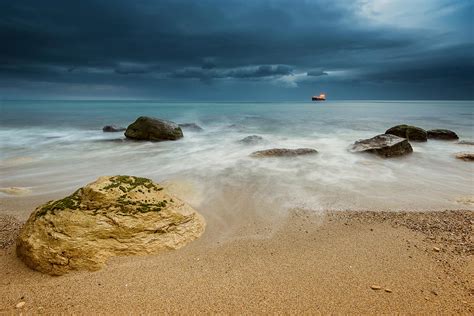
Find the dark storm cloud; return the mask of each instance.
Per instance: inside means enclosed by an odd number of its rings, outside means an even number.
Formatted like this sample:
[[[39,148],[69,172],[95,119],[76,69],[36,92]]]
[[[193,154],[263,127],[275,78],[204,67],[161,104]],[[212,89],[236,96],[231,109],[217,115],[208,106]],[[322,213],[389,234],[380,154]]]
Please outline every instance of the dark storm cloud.
[[[123,91],[123,86],[134,90],[134,94],[146,94],[152,97],[187,97],[182,88],[195,78],[207,84],[197,91],[204,97],[212,98],[218,88],[225,89],[219,81],[225,81],[227,89],[234,91],[244,88],[250,99],[253,92],[244,82],[262,81],[257,89],[285,98],[287,92],[279,84],[289,87],[300,87],[302,96],[309,93],[310,85],[326,84],[336,86],[342,82],[409,82],[418,78],[428,81],[446,78],[446,84],[454,85],[472,80],[472,48],[460,32],[434,32],[421,27],[401,28],[395,25],[375,23],[364,16],[362,8],[370,1],[335,1],[323,0],[305,1],[283,0],[249,1],[189,0],[132,1],[120,0],[86,0],[75,2],[55,0],[20,0],[0,3],[0,93],[12,92],[1,87],[16,85],[14,89],[27,94],[31,86],[47,85],[54,96],[55,83],[60,91],[65,84],[79,92],[82,85],[104,87],[104,91]],[[473,8],[469,2],[460,1],[459,18],[450,15],[445,25],[456,27],[468,27],[469,15],[464,12]],[[445,0],[435,0],[441,2],[434,11],[447,10]],[[350,97],[350,89],[344,89],[345,97]],[[298,74],[305,74],[306,80]],[[179,90],[179,96],[172,95]]]

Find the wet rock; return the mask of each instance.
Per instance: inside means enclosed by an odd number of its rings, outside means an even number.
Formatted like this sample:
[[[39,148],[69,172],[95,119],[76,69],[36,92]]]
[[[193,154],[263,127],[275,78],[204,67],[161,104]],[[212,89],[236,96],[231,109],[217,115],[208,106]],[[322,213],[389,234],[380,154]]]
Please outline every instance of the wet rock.
[[[400,156],[408,154],[413,152],[413,150],[407,139],[399,137],[394,135],[388,134],[381,134],[369,139],[361,140],[354,143],[350,149],[351,152],[366,152],[373,153],[385,158]]]
[[[32,269],[53,275],[61,275],[73,270],[99,270],[110,256],[143,255],[170,249],[178,249],[201,235],[205,227],[204,219],[186,203],[171,195],[161,186],[148,179],[128,176],[113,176],[111,177],[101,177],[96,181],[81,188],[71,195],[60,200],[49,202],[37,208],[31,215],[19,234],[16,251],[19,258]]]
[[[205,130],[203,128],[198,125],[194,123],[182,123],[178,125],[185,129],[186,129],[197,132]]]
[[[405,125],[398,125],[391,128],[386,131],[385,134],[389,134],[408,139],[410,141],[420,141],[422,142],[427,141],[427,132],[423,129],[418,127],[407,125],[403,124]]]
[[[458,159],[466,161],[474,161],[474,153],[466,152],[460,152],[462,153],[458,153],[454,156]]]
[[[257,144],[262,142],[263,141],[263,137],[256,135],[251,135],[239,140],[240,143],[249,144]]]
[[[317,153],[317,150],[310,148],[287,149],[283,148],[272,148],[274,149],[270,149],[253,152],[253,153],[249,156],[258,158],[271,157],[288,157],[304,155],[315,154]]]
[[[128,138],[138,140],[160,141],[171,140],[175,140],[179,139],[183,137],[183,133],[180,127],[176,123],[169,121],[149,117],[141,116],[133,123],[128,126],[125,132],[125,136]]]
[[[102,130],[104,131],[102,132],[119,132],[127,130],[123,127],[118,127],[114,125],[107,125],[105,126],[104,126]]]
[[[435,129],[431,130],[428,130],[427,132],[427,136],[429,139],[448,140],[455,140],[459,139],[458,135],[454,132],[450,130],[444,129]]]

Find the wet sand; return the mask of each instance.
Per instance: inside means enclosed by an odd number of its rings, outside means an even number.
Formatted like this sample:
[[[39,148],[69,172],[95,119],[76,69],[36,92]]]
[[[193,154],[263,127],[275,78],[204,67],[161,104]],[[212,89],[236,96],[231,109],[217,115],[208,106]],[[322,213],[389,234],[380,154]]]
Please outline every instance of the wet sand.
[[[317,213],[295,210],[280,218],[263,218],[250,213],[231,218],[232,233],[223,233],[230,225],[207,214],[208,227],[203,237],[181,249],[150,256],[112,258],[103,270],[96,272],[75,272],[61,277],[53,277],[30,270],[16,256],[12,241],[18,232],[19,221],[7,216],[14,210],[5,211],[3,203],[0,215],[1,238],[0,261],[0,313],[24,312],[36,314],[81,313],[129,314],[134,313],[272,313],[276,312],[291,313],[455,313],[470,314],[474,311],[473,211],[419,212],[335,212]],[[18,217],[24,221],[26,212],[23,207]],[[20,302],[26,302],[21,309],[14,308]],[[375,291],[372,286],[381,287]]]

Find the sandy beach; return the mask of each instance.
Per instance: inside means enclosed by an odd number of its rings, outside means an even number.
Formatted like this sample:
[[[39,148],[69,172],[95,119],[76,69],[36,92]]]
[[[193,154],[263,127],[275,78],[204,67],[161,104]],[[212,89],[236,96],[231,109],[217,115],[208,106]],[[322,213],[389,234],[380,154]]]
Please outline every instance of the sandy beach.
[[[231,218],[226,223],[202,211],[208,222],[207,230],[202,237],[179,250],[148,256],[112,258],[105,268],[97,272],[76,272],[56,278],[30,270],[15,255],[14,240],[21,224],[28,214],[25,209],[6,212],[4,202],[0,224],[2,228],[0,258],[0,313],[5,314],[24,312],[34,314],[78,313],[82,314],[177,313],[362,313],[453,313],[470,314],[473,310],[473,279],[474,271],[472,230],[474,223],[474,211],[408,212],[332,212],[316,213],[296,209],[281,217],[266,218],[251,213]],[[26,302],[20,310],[14,307],[20,302]],[[7,214],[17,212],[19,220]]]

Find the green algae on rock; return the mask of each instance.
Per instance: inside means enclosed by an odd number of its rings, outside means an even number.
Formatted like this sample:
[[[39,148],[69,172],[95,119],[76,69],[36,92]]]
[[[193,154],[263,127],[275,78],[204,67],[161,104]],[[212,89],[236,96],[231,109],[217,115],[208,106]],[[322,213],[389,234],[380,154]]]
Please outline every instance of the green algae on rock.
[[[176,249],[199,237],[205,229],[204,219],[186,203],[171,195],[162,187],[148,179],[129,176],[100,177],[97,181],[78,190],[69,196],[56,201],[51,201],[37,208],[32,214],[21,231],[17,241],[17,254],[30,268],[53,275],[60,275],[72,270],[99,270],[109,257],[121,255],[139,255],[153,253],[168,249]]]

